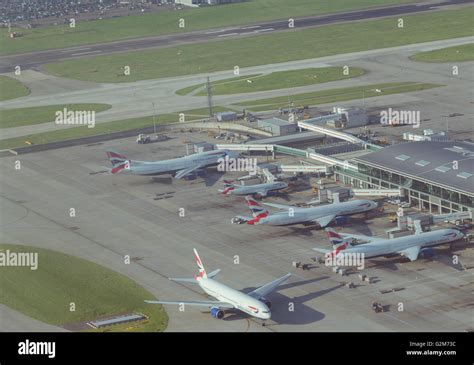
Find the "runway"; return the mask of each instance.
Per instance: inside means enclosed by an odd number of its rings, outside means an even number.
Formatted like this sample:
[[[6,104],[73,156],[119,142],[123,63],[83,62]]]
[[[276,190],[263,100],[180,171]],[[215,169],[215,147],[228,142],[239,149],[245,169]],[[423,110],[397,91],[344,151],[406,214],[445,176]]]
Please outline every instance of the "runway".
[[[36,68],[43,64],[62,60],[110,54],[120,52],[133,51],[150,48],[156,48],[174,46],[193,43],[201,43],[233,38],[254,36],[279,31],[288,31],[332,24],[374,19],[400,15],[404,15],[434,11],[455,5],[472,4],[474,0],[453,0],[437,3],[426,3],[394,6],[338,13],[326,15],[300,18],[294,19],[294,28],[289,28],[288,19],[269,22],[217,29],[212,29],[142,38],[123,40],[99,44],[84,45],[67,48],[4,56],[0,57],[0,73],[11,72],[15,66],[20,65],[23,70]]]
[[[454,78],[444,64],[429,64],[410,61],[408,57],[414,53],[474,42],[472,37],[460,38],[330,56],[326,57],[242,68],[241,75],[318,67],[350,65],[370,71],[361,77],[294,88],[230,95],[214,95],[214,105],[231,106],[243,101],[284,95],[377,83],[408,81],[415,81],[436,83],[448,86],[416,93],[397,94],[385,97],[376,97],[345,102],[344,105],[371,108],[384,107],[388,105],[403,105],[407,108],[421,109],[426,118],[432,118],[428,128],[444,129],[446,121],[442,116],[451,113],[462,113],[466,115],[455,125],[451,125],[451,129],[458,128],[467,132],[470,128],[469,120],[473,117],[470,96],[465,90],[469,90],[473,81],[473,61],[461,64],[461,74]],[[113,108],[98,114],[95,121],[99,123],[123,119],[175,112],[206,107],[207,97],[181,96],[175,94],[176,90],[192,85],[202,83],[209,74],[183,76],[156,80],[147,80],[121,84],[98,84],[54,77],[30,70],[24,72],[20,80],[33,91],[30,96],[0,102],[0,108],[6,109],[58,104],[97,102],[111,104]],[[11,138],[30,134],[57,130],[58,126],[52,122],[35,125],[3,129],[0,139]],[[209,75],[213,81],[231,77],[228,71],[220,71]],[[332,108],[333,103],[327,107]]]

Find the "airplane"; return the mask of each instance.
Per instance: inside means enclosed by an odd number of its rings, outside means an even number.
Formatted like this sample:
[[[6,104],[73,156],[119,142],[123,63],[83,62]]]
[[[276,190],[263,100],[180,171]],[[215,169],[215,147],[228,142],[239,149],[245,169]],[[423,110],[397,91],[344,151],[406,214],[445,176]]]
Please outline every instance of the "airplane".
[[[159,161],[141,161],[131,160],[122,154],[111,150],[107,150],[106,154],[113,166],[110,172],[114,174],[125,171],[137,175],[154,176],[166,174],[172,174],[176,179],[180,179],[200,169],[210,166],[218,165],[227,155],[230,158],[236,158],[240,155],[236,152],[227,150],[215,150],[202,152],[182,157]]]
[[[157,304],[174,304],[181,305],[198,306],[210,308],[210,313],[212,317],[219,319],[224,319],[226,309],[237,309],[249,315],[263,320],[267,320],[271,318],[271,302],[264,297],[275,290],[278,286],[289,278],[292,275],[289,273],[258,288],[249,293],[244,293],[234,289],[214,280],[214,277],[220,272],[220,268],[208,274],[207,273],[196,249],[194,249],[195,260],[199,269],[199,273],[192,278],[169,278],[169,280],[180,282],[184,282],[198,284],[205,293],[217,299],[217,301],[161,301],[145,300],[146,303]]]
[[[417,260],[420,252],[429,247],[451,242],[455,241],[462,238],[464,234],[458,230],[454,229],[443,229],[426,232],[422,231],[420,226],[416,226],[415,234],[391,239],[387,239],[362,235],[358,235],[339,233],[329,228],[325,228],[333,248],[333,251],[327,249],[313,248],[313,250],[328,255],[328,257],[334,258],[344,254],[364,254],[364,258],[371,258],[381,256],[389,256],[395,254],[399,254],[406,257],[411,261]],[[354,240],[367,242],[353,245]]]
[[[247,205],[252,212],[252,217],[236,216],[230,221],[234,224],[245,224],[254,225],[261,224],[266,225],[281,226],[299,224],[303,224],[307,225],[317,223],[323,228],[333,221],[336,217],[367,212],[378,207],[376,202],[368,200],[355,200],[343,202],[336,200],[331,204],[312,207],[300,207],[270,203],[262,203],[262,204],[278,208],[283,211],[271,214],[260,204],[252,198],[248,196],[246,198]]]
[[[275,181],[273,182],[268,182],[259,184],[249,185],[242,185],[227,183],[223,189],[219,189],[219,192],[225,195],[254,195],[260,197],[266,197],[269,192],[272,191],[284,189],[288,187],[287,183],[279,181]]]

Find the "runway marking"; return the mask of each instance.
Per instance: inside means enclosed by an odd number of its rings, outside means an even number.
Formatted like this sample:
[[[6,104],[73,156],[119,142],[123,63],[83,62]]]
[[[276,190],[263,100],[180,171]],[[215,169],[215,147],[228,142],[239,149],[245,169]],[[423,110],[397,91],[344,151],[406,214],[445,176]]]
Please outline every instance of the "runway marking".
[[[92,48],[90,47],[82,47],[80,48],[75,48],[63,50],[60,52],[65,53],[79,51],[89,50]]]
[[[273,28],[264,28],[266,29],[262,29],[256,30],[256,33],[262,32],[266,32],[276,30]]]
[[[213,31],[207,32],[204,34],[213,34],[225,32],[227,30],[217,30],[219,31]]]
[[[259,28],[262,26],[258,25],[253,26],[244,27],[240,28],[244,30],[245,29],[250,29]]]
[[[398,321],[408,326],[418,330],[418,327],[415,326],[393,315],[388,313],[384,313],[384,315],[388,317]]]
[[[101,50],[95,50],[97,51],[93,51],[83,52],[71,54],[71,56],[84,55],[89,54],[100,53],[103,51]]]
[[[238,28],[226,28],[228,29],[223,29],[215,31],[211,31],[204,33],[207,34],[212,34],[221,33],[225,32],[240,29]]]
[[[225,37],[230,36],[237,35],[240,33],[231,33],[227,34],[223,34],[218,36],[219,37]]]

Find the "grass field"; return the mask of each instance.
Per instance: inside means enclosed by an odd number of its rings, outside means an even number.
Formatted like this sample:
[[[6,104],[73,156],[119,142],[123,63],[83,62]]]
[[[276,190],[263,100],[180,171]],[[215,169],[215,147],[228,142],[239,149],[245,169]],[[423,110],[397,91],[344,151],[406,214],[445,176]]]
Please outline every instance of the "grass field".
[[[304,86],[357,77],[363,75],[365,71],[360,68],[349,68],[347,75],[344,75],[342,67],[326,67],[324,68],[313,68],[287,71],[275,72],[267,75],[242,77],[238,79],[221,80],[212,84],[211,82],[213,95],[222,95],[242,93],[247,93]],[[205,90],[202,90],[195,94],[197,96],[203,96],[208,94]]]
[[[30,91],[27,87],[17,80],[6,76],[0,75],[0,101],[17,98],[28,95]]]
[[[66,104],[47,106],[12,109],[0,110],[0,128],[8,128],[15,127],[38,124],[55,121],[55,114],[57,111],[61,111],[65,108],[71,111],[94,111],[97,113],[111,108],[111,105],[107,104],[97,104],[91,103],[89,104]]]
[[[291,95],[289,100],[296,106],[324,104],[341,101],[366,98],[415,91],[419,91],[441,86],[443,85],[411,82],[401,82],[399,83],[394,83],[374,84],[347,88],[343,88]],[[256,111],[275,110],[281,107],[288,107],[288,96],[278,97],[255,100],[247,102],[240,103],[237,105],[252,111]]]
[[[474,44],[469,44],[451,47],[436,50],[425,52],[418,53],[410,57],[411,60],[423,62],[432,62],[436,63],[451,62],[457,62],[474,61]]]
[[[50,324],[61,326],[68,324],[94,320],[102,316],[135,312],[143,313],[149,317],[147,321],[109,327],[107,331],[163,331],[167,325],[168,318],[162,307],[158,305],[150,305],[142,302],[146,299],[154,299],[153,295],[130,279],[118,273],[96,264],[79,258],[54,251],[26,246],[0,244],[0,251],[21,252],[38,252],[38,270],[32,270],[28,267],[19,267],[7,266],[1,268],[0,283],[0,303],[31,317]],[[70,302],[75,303],[75,311],[70,311]]]
[[[93,129],[86,126],[67,128],[62,128],[58,125],[58,129],[50,132],[45,132],[24,136],[0,140],[0,149],[9,149],[27,146],[27,142],[34,144],[42,144],[96,135],[106,134],[134,129],[152,127],[155,119],[156,124],[174,123],[179,121],[179,112],[156,116],[156,119],[152,116],[142,117],[102,123],[97,123]],[[185,121],[190,121],[204,118],[208,116],[206,107],[202,109],[198,109],[183,111],[185,115]],[[229,110],[228,108],[217,107],[213,107],[213,112],[219,112]]]
[[[404,29],[397,28],[397,18],[389,18],[381,20],[333,25],[304,30],[263,35],[244,39],[230,39],[222,41],[134,52],[121,53],[59,62],[45,65],[45,70],[55,75],[97,82],[122,82],[227,70],[232,78],[234,66],[244,67],[313,58],[338,54],[342,51],[346,53],[423,42],[467,36],[472,34],[471,24],[474,13],[474,7],[460,10],[446,11],[404,17]],[[127,76],[122,75],[125,64],[131,67],[131,74]]]
[[[62,25],[28,29],[12,29],[23,34],[21,38],[9,39],[7,30],[3,29],[0,34],[0,54],[6,54],[35,51],[56,48],[60,48],[132,38],[191,31],[234,25],[248,24],[263,21],[300,17],[340,11],[404,3],[415,2],[412,0],[350,0],[315,1],[311,0],[254,0],[241,3],[174,11],[147,13],[140,15],[92,21],[77,22],[75,28],[71,28],[67,25]],[[185,21],[185,28],[178,28],[178,21],[182,17]]]

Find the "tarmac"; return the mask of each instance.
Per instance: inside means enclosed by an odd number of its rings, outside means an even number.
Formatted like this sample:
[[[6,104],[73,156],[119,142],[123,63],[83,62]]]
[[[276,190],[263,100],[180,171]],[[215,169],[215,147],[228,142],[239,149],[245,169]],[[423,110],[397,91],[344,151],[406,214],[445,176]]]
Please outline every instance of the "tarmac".
[[[198,286],[168,281],[167,277],[191,277],[196,271],[192,249],[197,248],[207,270],[223,269],[216,279],[234,288],[248,290],[290,272],[293,276],[268,298],[272,303],[272,319],[264,328],[259,321],[240,313],[228,313],[224,320],[217,320],[196,308],[188,308],[181,313],[176,306],[165,306],[170,319],[167,331],[347,331],[462,331],[473,327],[472,308],[474,283],[472,269],[474,258],[472,247],[460,241],[453,249],[443,246],[437,250],[437,258],[408,262],[399,258],[371,260],[363,272],[376,280],[373,284],[361,282],[355,273],[345,277],[335,274],[329,268],[310,260],[315,254],[311,247],[329,247],[325,232],[312,227],[281,227],[234,225],[229,222],[234,215],[249,214],[242,197],[222,197],[217,191],[224,178],[237,177],[238,173],[223,175],[209,168],[206,178],[189,181],[174,181],[166,177],[154,179],[123,174],[113,175],[97,173],[109,164],[104,151],[108,148],[115,148],[131,158],[142,159],[163,159],[182,155],[186,152],[183,142],[213,141],[205,133],[170,133],[171,140],[147,145],[138,145],[130,138],[0,159],[0,174],[1,242],[23,244],[56,250],[87,259],[126,275],[163,300],[203,300],[207,298]],[[388,222],[391,207],[387,211],[366,221],[363,216],[355,216],[342,231],[384,236],[387,229],[394,226]],[[52,328],[36,321],[18,320],[22,316],[11,310],[1,309],[2,330],[44,331]],[[307,179],[287,195],[267,199],[285,204],[312,200]],[[371,308],[372,301],[382,302],[387,311],[375,314]],[[297,164],[298,160],[292,157],[278,156],[278,162]],[[292,261],[309,263],[309,270],[295,269]],[[404,290],[382,295],[379,290],[398,287]],[[452,253],[458,254],[462,265],[452,265]],[[14,170],[13,166],[16,159],[21,159],[22,170]],[[71,207],[76,208],[76,217],[71,218],[68,213]],[[351,280],[357,288],[349,289],[343,285]],[[133,258],[130,264],[123,263],[125,254]],[[179,217],[179,208],[185,208],[185,217]],[[399,311],[399,303],[403,303],[403,311]],[[237,254],[240,263],[234,264]]]

